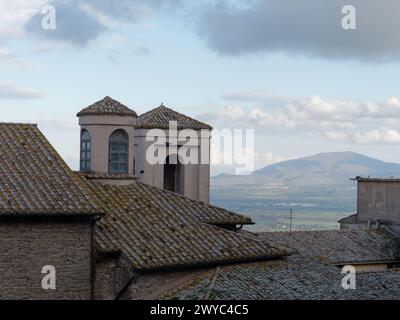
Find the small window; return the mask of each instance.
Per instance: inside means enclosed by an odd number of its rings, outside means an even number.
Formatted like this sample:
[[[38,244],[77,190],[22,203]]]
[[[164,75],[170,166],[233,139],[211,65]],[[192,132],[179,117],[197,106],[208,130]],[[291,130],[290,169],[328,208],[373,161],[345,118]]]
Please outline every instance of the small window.
[[[80,170],[84,172],[89,172],[91,169],[91,137],[88,131],[86,130],[82,130],[81,137],[81,141]]]
[[[109,149],[109,173],[114,174],[124,174],[128,173],[128,146],[129,146],[127,133],[123,130],[117,130],[110,136]]]

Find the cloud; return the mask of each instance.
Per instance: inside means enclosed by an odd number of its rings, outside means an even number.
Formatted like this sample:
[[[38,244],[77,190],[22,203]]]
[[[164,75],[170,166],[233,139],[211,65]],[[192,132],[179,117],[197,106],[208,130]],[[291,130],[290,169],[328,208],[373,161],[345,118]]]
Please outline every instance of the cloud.
[[[389,97],[386,101],[380,102],[362,102],[350,100],[327,100],[317,96],[312,96],[303,98],[275,98],[274,107],[270,107],[270,98],[266,98],[264,101],[260,99],[259,104],[248,111],[241,105],[237,105],[233,106],[229,105],[222,108],[217,112],[217,117],[235,120],[250,121],[261,126],[266,125],[275,125],[289,128],[293,128],[302,123],[309,125],[317,122],[319,126],[324,127],[331,125],[342,128],[351,127],[351,123],[358,119],[384,119],[392,121],[400,117],[400,99],[396,97]],[[253,100],[245,100],[246,103]],[[231,95],[237,97],[237,95]]]
[[[222,109],[218,111],[218,116],[225,119],[235,120],[236,121],[240,120],[246,117],[246,111],[240,106],[235,106],[229,105],[222,108]]]
[[[367,131],[361,132],[359,132],[354,135],[354,139],[356,143],[361,144],[399,144],[400,142],[400,132],[396,130],[392,129],[376,129],[374,130]]]
[[[216,128],[254,128],[258,134],[292,134],[306,136],[313,139],[320,138],[340,143],[363,144],[400,144],[400,132],[398,128],[400,124],[400,99],[393,96],[381,102],[371,101],[362,102],[353,100],[325,99],[317,96],[294,98],[287,98],[275,99],[274,106],[270,106],[270,94],[264,100],[244,100],[242,104],[228,105],[221,108],[213,113],[204,114],[200,117],[204,122],[209,122]],[[236,93],[231,95],[237,97]]]
[[[391,128],[381,128],[377,129],[373,129],[355,132],[348,132],[348,133],[336,131],[329,131],[324,133],[325,137],[332,141],[364,145],[377,144],[400,144],[400,133],[398,130]]]
[[[20,36],[24,34],[24,30],[23,26],[43,5],[47,3],[48,0],[22,0],[14,1],[4,0],[0,0],[0,39],[13,38],[13,37]]]
[[[86,46],[91,40],[95,39],[103,33],[107,29],[98,20],[87,13],[78,2],[63,1],[59,0],[50,3],[56,8],[56,29],[46,30],[42,28],[42,20],[45,15],[43,15],[39,12],[31,18],[25,26],[27,32],[44,38],[48,40],[53,40],[70,43],[77,46]]]
[[[342,142],[347,140],[348,139],[348,135],[346,133],[337,131],[328,131],[324,133],[326,134],[325,135],[329,140],[334,141],[338,141]]]
[[[267,112],[259,108],[255,108],[248,113],[247,119],[251,122],[259,126],[276,127],[290,129],[296,127],[297,123],[293,120],[289,118],[289,116],[281,112],[277,113],[273,113]]]
[[[167,8],[176,8],[182,5],[182,0],[120,0],[116,1],[104,0],[82,0],[82,2],[96,12],[102,14],[100,15],[120,20],[124,20],[137,23],[142,21],[152,15],[152,11]]]
[[[180,6],[181,1],[177,0],[120,0],[116,1],[102,0],[53,0],[47,2],[55,7],[56,11],[56,30],[44,30],[42,27],[42,20],[44,16],[39,10],[25,25],[25,29],[28,33],[36,35],[50,41],[55,41],[67,43],[80,47],[84,47],[108,32],[117,27],[119,23],[138,24],[144,23],[148,18],[152,16],[153,11],[163,8],[175,8]]]
[[[21,87],[11,84],[1,84],[0,82],[0,99],[24,100],[33,99],[41,99],[45,97],[45,94],[31,89]]]
[[[284,52],[290,55],[300,55],[312,57],[319,57],[330,60],[356,60],[366,62],[380,62],[400,60],[400,40],[396,30],[400,30],[400,20],[398,16],[400,9],[400,2],[396,0],[354,0],[350,2],[346,0],[325,1],[317,0],[252,0],[246,5],[238,5],[237,1],[222,0],[216,2],[204,10],[197,23],[197,30],[207,43],[209,47],[220,54],[234,56],[256,53],[275,53]],[[356,8],[356,14],[357,30],[343,30],[342,25],[342,7],[351,4]]]

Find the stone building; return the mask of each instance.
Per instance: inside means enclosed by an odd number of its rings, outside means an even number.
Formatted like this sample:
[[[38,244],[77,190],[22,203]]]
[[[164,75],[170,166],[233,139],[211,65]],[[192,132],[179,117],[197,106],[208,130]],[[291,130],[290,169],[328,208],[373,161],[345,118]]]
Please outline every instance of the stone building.
[[[94,293],[94,271],[95,242],[94,235],[95,221],[100,217],[102,210],[91,201],[87,186],[68,167],[35,125],[19,124],[0,124],[0,271],[0,299],[27,299],[31,298],[42,299],[91,299]],[[48,265],[55,266],[57,270],[57,290],[43,290],[41,283],[43,267]]]
[[[242,230],[242,226],[254,224],[249,218],[172,191],[164,188],[162,168],[156,169],[150,166],[142,166],[144,150],[135,149],[143,135],[139,130],[148,130],[156,125],[164,131],[165,118],[177,121],[178,128],[207,126],[162,106],[141,117],[109,97],[79,113],[81,127],[81,169],[78,173],[71,170],[35,125],[25,124],[0,124],[0,299],[322,299],[400,299],[399,251],[400,245],[399,233],[394,224],[365,229],[279,233],[254,233]],[[357,290],[345,290],[341,287],[342,265],[355,265],[357,272]],[[184,175],[189,174],[195,181],[188,181],[198,187],[210,178],[200,180],[201,167],[194,168],[183,168]],[[54,269],[55,288],[42,286],[48,266]],[[184,193],[188,191],[185,178],[183,184]],[[370,201],[369,195],[359,202]],[[150,181],[145,180],[146,170]]]
[[[400,179],[392,178],[371,178],[357,177],[354,179],[357,183],[357,210],[356,214],[351,215],[339,221],[341,229],[352,229],[378,227],[383,224],[388,225],[393,225],[400,224]]]

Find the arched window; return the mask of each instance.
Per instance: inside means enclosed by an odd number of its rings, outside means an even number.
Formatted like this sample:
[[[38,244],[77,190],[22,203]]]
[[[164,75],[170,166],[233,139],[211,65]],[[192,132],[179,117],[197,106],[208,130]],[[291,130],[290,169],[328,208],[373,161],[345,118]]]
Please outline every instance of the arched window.
[[[110,137],[109,146],[109,173],[114,174],[118,173],[120,174],[124,174],[128,173],[128,146],[129,146],[127,133],[123,130],[114,131]]]
[[[82,130],[81,135],[81,145],[80,166],[80,170],[84,172],[89,172],[91,169],[91,137],[88,131],[86,130]]]

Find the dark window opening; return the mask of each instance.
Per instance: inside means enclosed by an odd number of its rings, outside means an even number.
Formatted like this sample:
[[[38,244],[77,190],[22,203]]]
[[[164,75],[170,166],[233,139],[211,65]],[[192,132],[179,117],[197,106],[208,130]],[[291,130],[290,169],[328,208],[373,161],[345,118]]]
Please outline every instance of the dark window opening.
[[[91,168],[91,137],[88,131],[86,130],[82,130],[81,135],[81,142],[80,167],[80,171],[85,172],[90,172]]]
[[[177,193],[183,194],[183,169],[181,164],[178,159],[176,162],[178,163],[170,163],[173,161],[170,161],[170,157],[168,156],[164,165],[164,189]]]
[[[128,151],[129,141],[127,133],[123,130],[117,130],[110,136],[109,149],[109,173],[114,174],[128,174]]]

